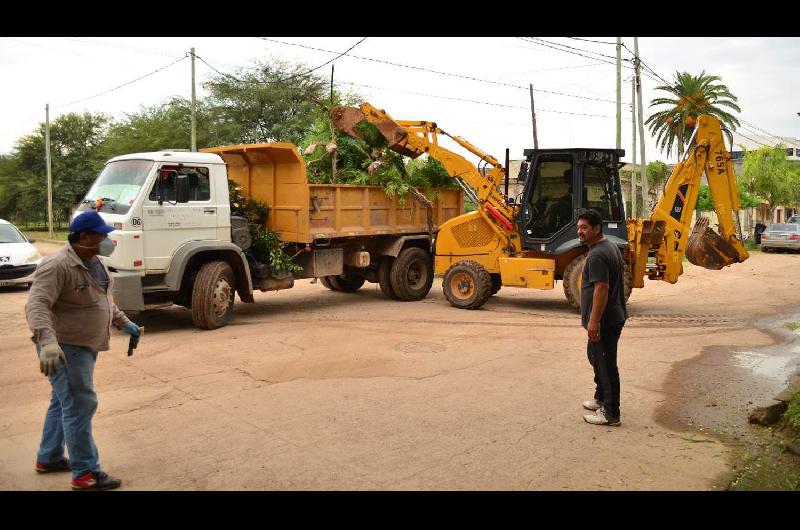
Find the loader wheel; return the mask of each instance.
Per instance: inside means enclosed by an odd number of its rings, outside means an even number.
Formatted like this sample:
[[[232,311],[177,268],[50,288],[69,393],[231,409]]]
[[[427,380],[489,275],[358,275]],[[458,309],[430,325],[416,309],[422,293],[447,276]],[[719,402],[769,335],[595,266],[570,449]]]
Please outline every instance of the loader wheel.
[[[415,301],[423,299],[431,289],[434,276],[432,258],[429,252],[419,247],[410,247],[401,251],[391,268],[390,280],[393,291],[400,300],[407,301]]]
[[[563,280],[563,286],[566,297],[570,304],[574,307],[580,310],[581,306],[581,300],[580,293],[582,281],[582,272],[586,260],[587,254],[583,254],[571,262],[564,271]],[[624,289],[623,294],[627,303],[633,289],[633,279],[632,272],[628,263],[625,263],[623,275],[624,285]]]
[[[493,296],[499,292],[502,286],[502,280],[500,274],[491,274],[491,279],[492,285],[491,292],[491,296]]]
[[[332,277],[328,276],[321,276],[323,277],[319,277],[319,280],[322,285],[327,288],[331,290],[337,290],[332,284],[329,279],[330,278]]]
[[[463,309],[478,309],[490,298],[492,289],[492,280],[490,275],[483,266],[473,261],[461,261],[450,267],[443,280],[443,288],[444,294],[452,306]]]
[[[398,298],[394,291],[391,282],[391,270],[396,258],[389,256],[384,256],[380,261],[378,269],[378,282],[381,290],[385,296],[391,299],[396,299]]]
[[[574,307],[580,310],[581,306],[580,301],[581,280],[582,272],[588,254],[582,254],[570,262],[564,271],[562,283],[564,292],[568,302]]]
[[[227,324],[233,309],[235,289],[235,278],[232,268],[226,261],[213,261],[203,265],[196,277],[192,289],[191,309],[193,322],[197,327],[210,330],[218,328]]]
[[[343,274],[341,275],[328,277],[331,284],[337,290],[345,292],[352,292],[357,290],[362,287],[366,280],[363,276],[359,276]]]

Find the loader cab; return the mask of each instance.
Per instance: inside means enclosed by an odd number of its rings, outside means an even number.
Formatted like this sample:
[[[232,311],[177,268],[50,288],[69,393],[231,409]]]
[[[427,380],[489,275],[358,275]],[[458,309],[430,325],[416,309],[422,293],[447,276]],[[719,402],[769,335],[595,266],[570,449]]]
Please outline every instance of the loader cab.
[[[618,161],[624,154],[624,150],[606,149],[541,149],[525,151],[527,170],[523,170],[520,175],[526,181],[518,221],[524,249],[558,254],[579,246],[576,230],[576,211],[583,208],[596,209],[604,220],[603,233],[627,242],[627,230],[618,170],[622,164]]]

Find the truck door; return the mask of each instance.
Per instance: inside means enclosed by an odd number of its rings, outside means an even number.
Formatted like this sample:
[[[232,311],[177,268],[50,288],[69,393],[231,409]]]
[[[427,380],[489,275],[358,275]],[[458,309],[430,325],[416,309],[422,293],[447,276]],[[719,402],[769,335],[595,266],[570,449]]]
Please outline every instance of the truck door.
[[[520,220],[523,242],[535,242],[549,240],[570,225],[573,220],[576,201],[573,191],[575,164],[571,153],[549,153],[536,156],[531,167],[527,188],[524,194]]]
[[[210,182],[210,167],[201,165],[163,164],[159,167],[157,176],[143,206],[143,230],[145,265],[147,271],[167,271],[172,255],[181,245],[194,240],[212,240],[217,238],[217,211],[213,187]],[[176,181],[179,175],[185,175],[189,185],[189,203],[176,203]]]

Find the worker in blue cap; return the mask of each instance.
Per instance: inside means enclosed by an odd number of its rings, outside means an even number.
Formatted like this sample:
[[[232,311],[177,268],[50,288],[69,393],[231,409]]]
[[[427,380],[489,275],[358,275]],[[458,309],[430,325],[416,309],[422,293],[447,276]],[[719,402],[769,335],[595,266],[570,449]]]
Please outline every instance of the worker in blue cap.
[[[98,403],[93,384],[93,374],[98,351],[109,350],[111,325],[131,335],[138,336],[141,330],[117,308],[112,298],[113,278],[97,255],[110,256],[116,245],[107,236],[113,230],[96,211],[86,211],[75,217],[69,228],[68,245],[53,255],[44,258],[36,273],[26,306],[26,316],[39,357],[41,372],[48,377],[52,387],[51,401],[46,416],[35,468],[40,473],[71,471],[73,490],[104,490],[118,488],[122,481],[101,471],[98,452],[92,436],[92,420]],[[64,455],[65,445],[70,459]]]

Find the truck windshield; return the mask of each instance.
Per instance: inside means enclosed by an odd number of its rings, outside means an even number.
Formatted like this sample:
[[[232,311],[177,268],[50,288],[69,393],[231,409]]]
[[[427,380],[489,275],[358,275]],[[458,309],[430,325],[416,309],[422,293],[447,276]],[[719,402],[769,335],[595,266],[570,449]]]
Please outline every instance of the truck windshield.
[[[79,208],[82,211],[96,208],[99,211],[121,214],[127,213],[140,191],[154,165],[154,161],[146,160],[122,160],[107,164],[86,195]],[[97,206],[98,200],[102,200],[101,206]]]

